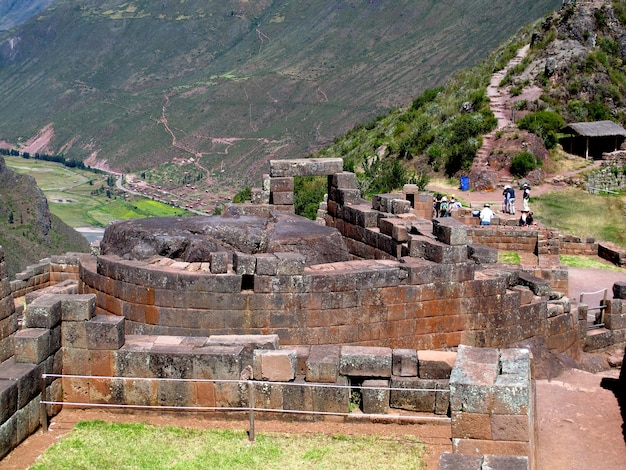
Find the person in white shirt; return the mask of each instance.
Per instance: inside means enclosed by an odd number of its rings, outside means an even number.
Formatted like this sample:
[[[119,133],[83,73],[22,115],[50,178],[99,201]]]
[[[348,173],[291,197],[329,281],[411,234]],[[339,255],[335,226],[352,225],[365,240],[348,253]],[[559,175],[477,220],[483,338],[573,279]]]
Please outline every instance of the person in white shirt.
[[[480,225],[490,225],[491,223],[492,218],[495,216],[494,212],[490,209],[490,205],[487,203],[485,203],[484,206],[479,215],[480,221]]]

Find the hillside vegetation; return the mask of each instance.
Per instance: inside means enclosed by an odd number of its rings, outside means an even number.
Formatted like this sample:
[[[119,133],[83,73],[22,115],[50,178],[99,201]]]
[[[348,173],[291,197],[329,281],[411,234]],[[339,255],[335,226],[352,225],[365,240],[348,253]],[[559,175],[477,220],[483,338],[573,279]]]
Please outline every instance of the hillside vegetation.
[[[374,169],[398,160],[418,176],[438,173],[449,177],[470,173],[484,135],[495,128],[496,123],[485,92],[493,73],[503,69],[521,47],[530,44],[529,52],[520,64],[511,68],[499,85],[511,95],[511,108],[518,126],[495,134],[494,152],[501,153],[490,158],[490,166],[500,158],[514,176],[522,177],[549,158],[548,150],[557,147],[559,130],[568,122],[609,119],[623,124],[626,115],[626,72],[623,64],[626,57],[626,7],[621,1],[612,4],[604,3],[569,5],[520,31],[477,66],[460,72],[443,86],[426,90],[409,105],[379,116],[355,127],[315,155],[344,158],[347,167],[356,169],[366,176]]]
[[[3,36],[0,43],[0,139],[13,146],[86,160],[92,165],[123,170],[143,170],[174,163],[181,172],[163,184],[180,185],[184,171],[197,173],[203,184],[230,187],[257,182],[269,158],[296,157],[315,151],[358,123],[407,103],[429,87],[439,85],[458,70],[479,63],[489,52],[521,27],[561,5],[559,0],[492,2],[484,0],[308,1],[262,0],[251,2],[236,0],[136,1],[57,0],[53,7]],[[41,139],[35,144],[30,140],[40,133]],[[220,180],[210,176],[224,170]]]
[[[0,2],[0,31],[5,31],[25,22],[41,11],[47,8],[58,0],[4,0]]]

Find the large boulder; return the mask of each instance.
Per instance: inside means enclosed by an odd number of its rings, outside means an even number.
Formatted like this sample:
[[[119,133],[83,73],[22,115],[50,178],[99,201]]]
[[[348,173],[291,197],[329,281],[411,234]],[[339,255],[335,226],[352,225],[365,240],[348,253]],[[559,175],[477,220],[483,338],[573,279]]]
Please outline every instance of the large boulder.
[[[317,224],[305,218],[288,213],[274,212],[267,216],[242,215],[236,210],[231,209],[223,216],[174,217],[141,219],[123,221],[112,224],[106,229],[101,245],[101,254],[106,255],[116,255],[126,259],[145,260],[155,256],[161,256],[188,262],[199,262],[208,261],[210,253],[219,252],[255,254],[281,252],[295,252],[305,255],[307,266],[347,260],[351,258],[341,235],[336,229]]]

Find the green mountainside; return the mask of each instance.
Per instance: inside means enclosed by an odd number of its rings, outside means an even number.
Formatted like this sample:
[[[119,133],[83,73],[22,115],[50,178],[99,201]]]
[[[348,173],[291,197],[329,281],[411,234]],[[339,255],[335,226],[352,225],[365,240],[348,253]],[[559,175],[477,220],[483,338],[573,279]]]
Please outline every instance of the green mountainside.
[[[18,25],[23,23],[41,11],[52,5],[56,0],[4,0],[0,2],[0,31],[6,31]]]
[[[568,4],[558,11],[524,28],[493,52],[478,66],[461,71],[441,87],[429,89],[408,105],[358,125],[315,155],[323,157],[342,157],[348,167],[360,169],[364,192],[373,176],[379,177],[395,162],[401,162],[404,168],[416,171],[418,177],[438,172],[450,177],[493,170],[496,162],[508,171],[515,156],[526,150],[535,165],[544,163],[550,156],[548,150],[557,147],[559,130],[567,123],[581,121],[611,120],[623,124],[626,119],[626,6],[622,1],[601,4],[593,3]],[[530,44],[527,55],[505,75],[499,86],[509,94],[509,106],[513,111],[518,126],[496,133],[489,167],[476,168],[475,157],[483,142],[483,135],[497,127],[485,92],[494,72],[502,70],[521,48]],[[541,171],[534,182],[541,181]]]
[[[8,274],[12,277],[28,265],[52,254],[60,254],[68,252],[89,251],[89,245],[84,237],[49,212],[47,200],[31,176],[19,175],[6,167],[4,158],[0,157],[0,244],[3,248],[5,255],[5,260]]]
[[[408,102],[429,87],[439,85],[460,69],[478,64],[499,44],[523,26],[562,5],[560,0],[497,2],[482,0],[351,0],[297,2],[292,0],[192,0],[132,1],[58,0],[52,7],[0,37],[0,141],[22,148],[41,132],[40,144],[27,147],[32,152],[41,151],[87,161],[90,165],[127,171],[144,170],[175,162],[182,171],[199,173],[198,179],[220,171],[222,186],[238,187],[257,182],[270,158],[299,157],[319,149],[355,125]]]

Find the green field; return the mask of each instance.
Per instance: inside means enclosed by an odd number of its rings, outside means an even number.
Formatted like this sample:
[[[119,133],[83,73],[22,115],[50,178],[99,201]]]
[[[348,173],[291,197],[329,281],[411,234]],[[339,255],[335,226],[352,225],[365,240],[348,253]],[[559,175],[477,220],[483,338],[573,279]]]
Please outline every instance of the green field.
[[[423,458],[425,447],[415,436],[355,436],[312,434],[257,433],[256,442],[250,443],[244,431],[220,430],[201,430],[168,426],[155,426],[143,424],[108,423],[101,421],[79,422],[69,434],[45,452],[31,468],[35,470],[72,469],[186,469],[255,469],[278,468],[283,470],[356,468],[389,469],[424,469]]]
[[[8,167],[17,173],[33,176],[48,199],[50,211],[72,227],[84,227],[88,226],[105,227],[111,222],[117,220],[138,218],[189,215],[188,211],[145,198],[121,193],[113,187],[107,186],[107,175],[66,167],[56,163],[18,157],[4,157]]]
[[[593,195],[581,190],[569,189],[545,194],[531,199],[531,205],[535,218],[549,227],[557,228],[564,234],[569,234],[580,237],[593,237],[597,241],[607,241],[626,248],[626,227],[625,204],[623,196],[607,196]]]

